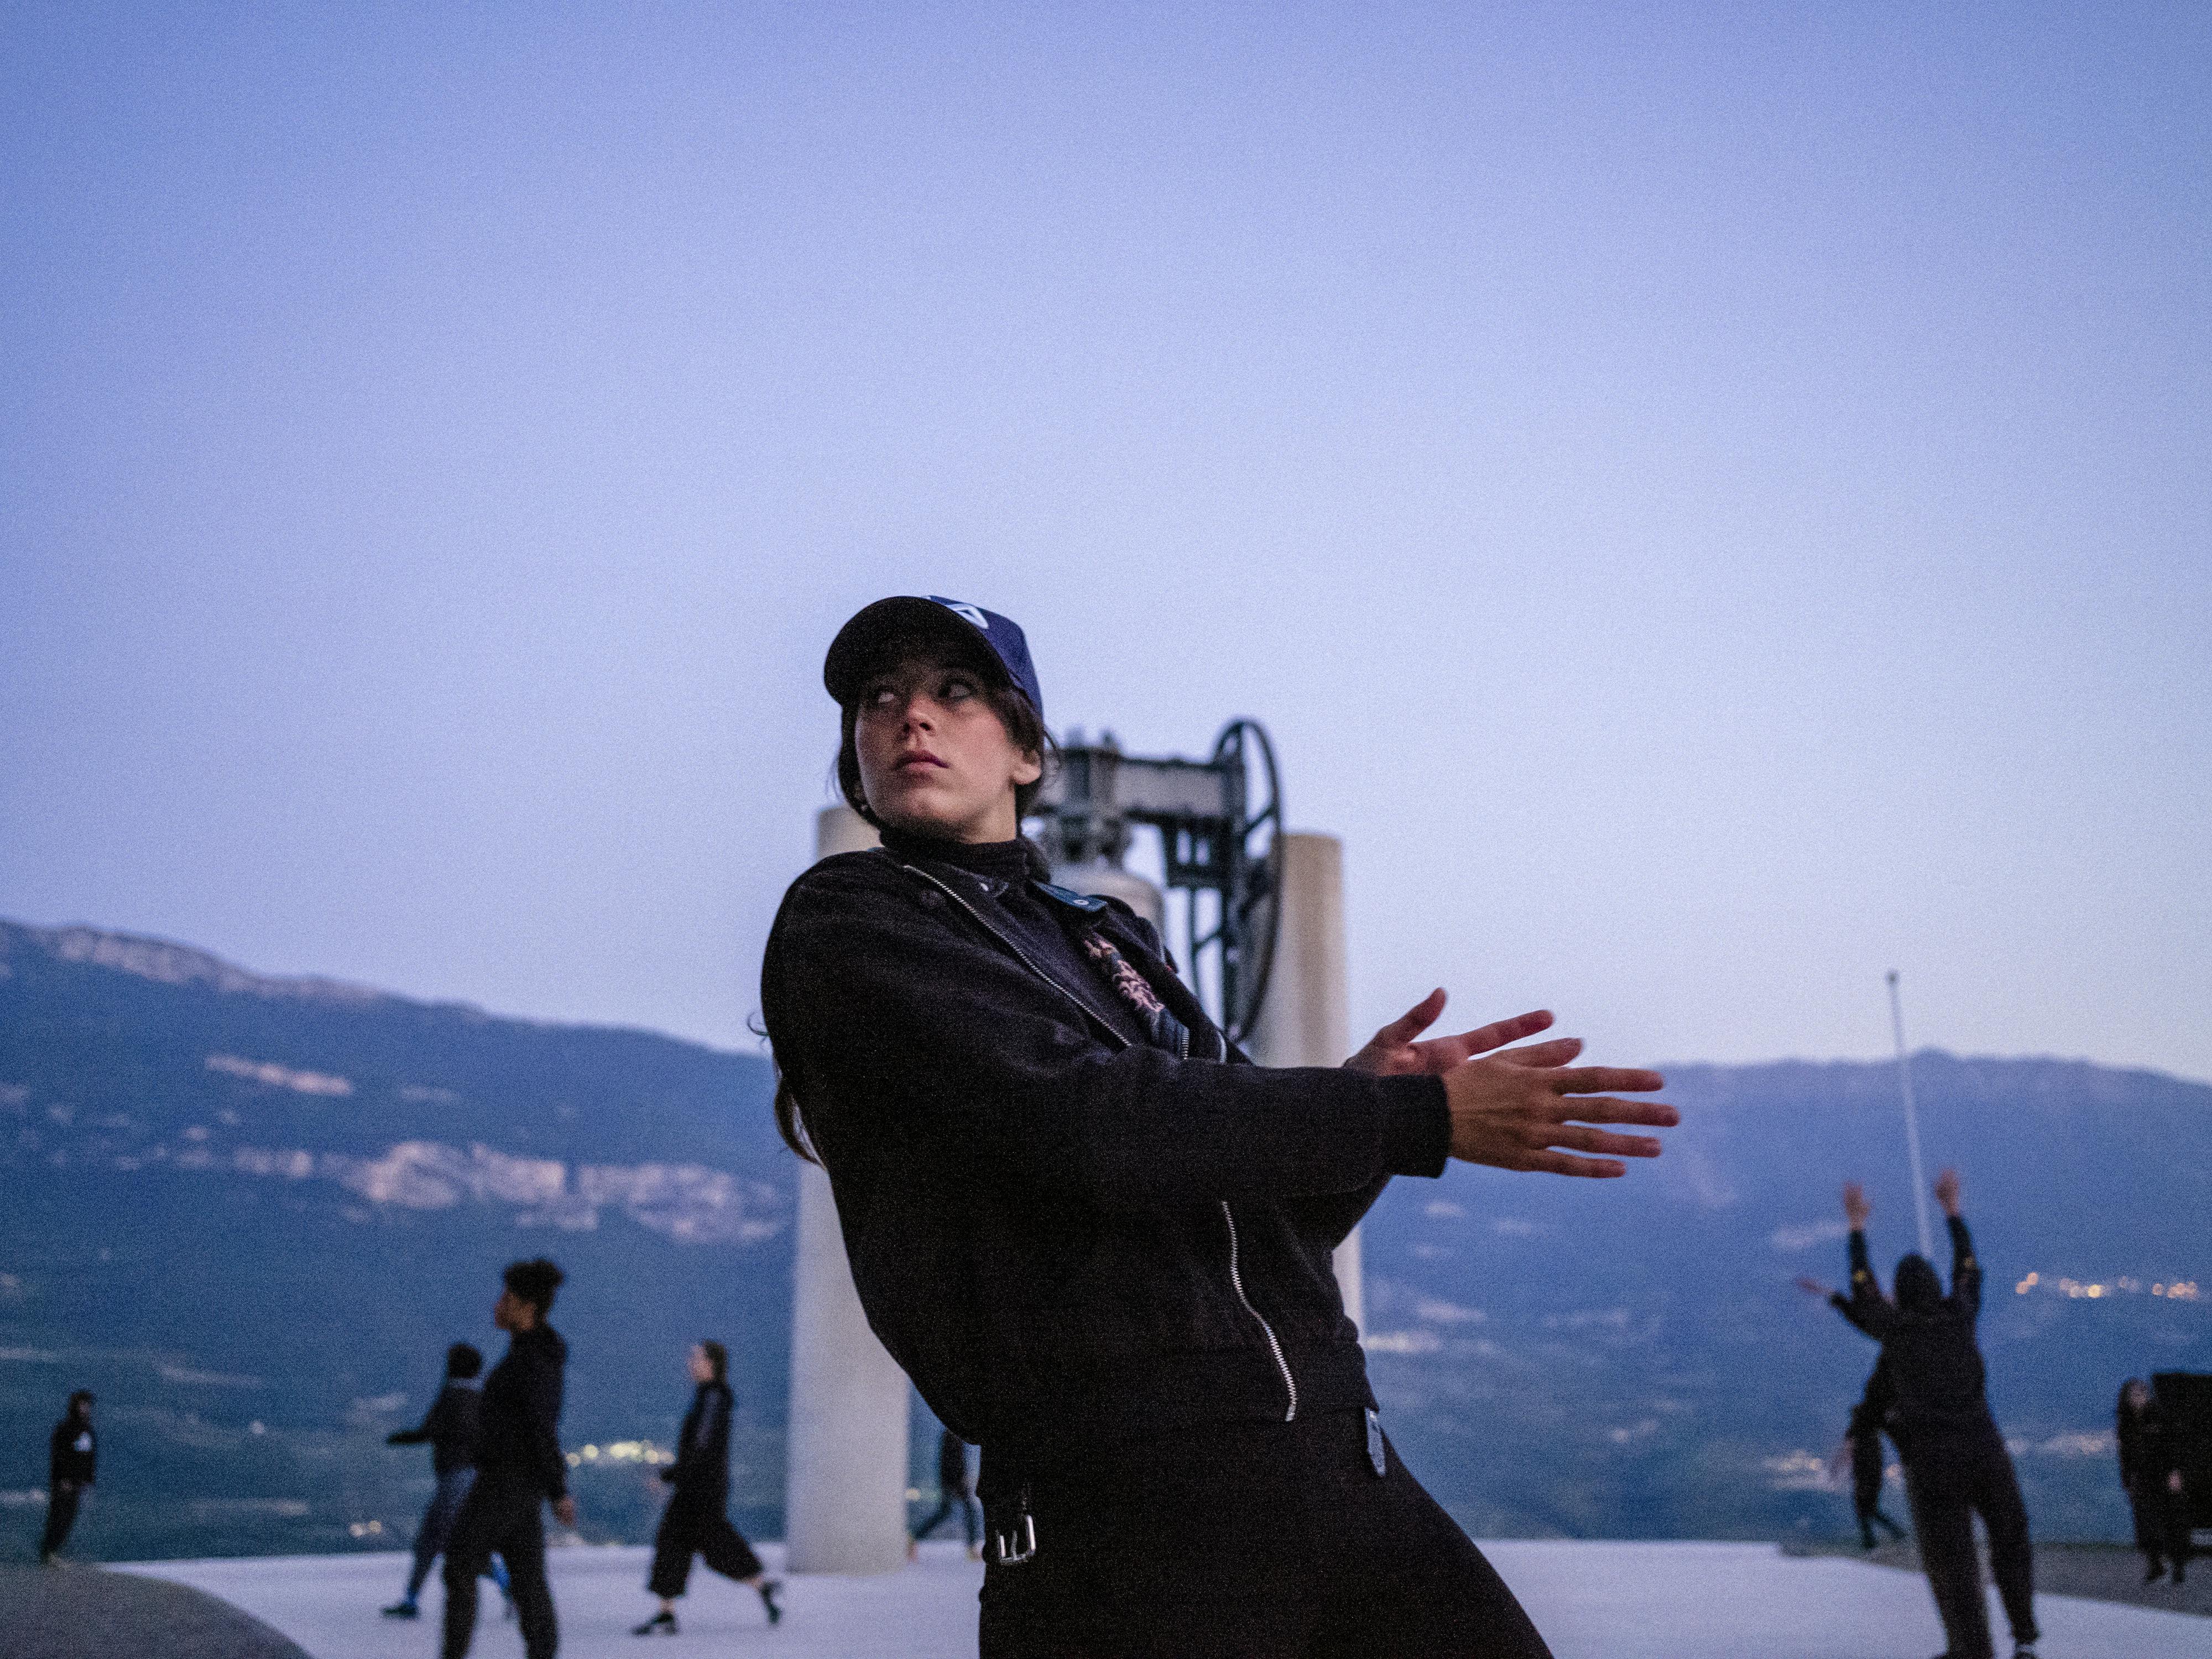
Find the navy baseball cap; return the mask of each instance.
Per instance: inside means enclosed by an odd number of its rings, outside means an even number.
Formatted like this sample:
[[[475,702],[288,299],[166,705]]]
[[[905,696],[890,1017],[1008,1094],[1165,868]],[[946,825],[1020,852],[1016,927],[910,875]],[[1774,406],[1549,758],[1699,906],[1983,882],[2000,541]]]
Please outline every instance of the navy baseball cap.
[[[830,647],[823,666],[824,686],[842,707],[856,698],[862,677],[882,665],[880,653],[884,643],[896,637],[939,635],[964,645],[981,644],[988,662],[996,662],[1010,684],[1027,696],[1041,721],[1043,717],[1042,691],[1023,629],[1009,618],[967,602],[939,596],[901,596],[882,599],[861,609],[842,627]]]

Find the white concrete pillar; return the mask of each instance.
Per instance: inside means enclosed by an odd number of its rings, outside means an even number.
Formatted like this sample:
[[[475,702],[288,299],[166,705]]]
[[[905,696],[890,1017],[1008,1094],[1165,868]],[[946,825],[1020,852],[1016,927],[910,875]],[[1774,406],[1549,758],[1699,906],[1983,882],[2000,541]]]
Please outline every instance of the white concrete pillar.
[[[1334,836],[1293,833],[1285,837],[1282,910],[1276,951],[1265,1001],[1246,1048],[1258,1063],[1277,1066],[1336,1066],[1350,1055],[1342,844]],[[1334,1268],[1347,1314],[1364,1334],[1364,1296],[1359,1233],[1356,1229],[1334,1252]]]
[[[818,1166],[802,1162],[799,1173],[790,1395],[787,1437],[786,1536],[788,1569],[793,1572],[875,1573],[896,1570],[906,1561],[909,1381],[869,1328],[853,1282],[829,1178]],[[823,857],[875,845],[876,832],[847,806],[824,809],[817,817],[817,854]]]

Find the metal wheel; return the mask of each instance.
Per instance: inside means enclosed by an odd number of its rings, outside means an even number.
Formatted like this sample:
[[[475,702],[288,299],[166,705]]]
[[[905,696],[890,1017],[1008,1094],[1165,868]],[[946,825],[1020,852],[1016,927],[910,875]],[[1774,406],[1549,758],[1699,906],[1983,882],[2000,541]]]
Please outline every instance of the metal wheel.
[[[1231,1039],[1241,1043],[1249,1034],[1267,995],[1279,929],[1283,876],[1285,821],[1279,775],[1271,741],[1257,721],[1239,717],[1225,726],[1215,741],[1212,761],[1243,782],[1225,850],[1229,869],[1218,935],[1222,948],[1221,989],[1224,1027]]]

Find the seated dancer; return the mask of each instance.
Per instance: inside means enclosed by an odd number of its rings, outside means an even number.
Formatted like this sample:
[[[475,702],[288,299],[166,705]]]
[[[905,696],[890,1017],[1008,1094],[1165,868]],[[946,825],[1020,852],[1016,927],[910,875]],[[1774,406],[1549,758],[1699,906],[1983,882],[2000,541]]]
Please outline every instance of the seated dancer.
[[[1022,630],[1004,617],[959,601],[902,596],[867,605],[830,644],[823,678],[841,714],[837,776],[847,800],[882,832],[882,848],[822,860],[790,887],[763,960],[761,1008],[780,1072],[776,1115],[788,1142],[827,1169],[858,1292],[872,1325],[946,1427],[980,1447],[987,1540],[981,1659],[1211,1655],[1533,1659],[1548,1650],[1502,1579],[1400,1462],[1382,1430],[1330,1257],[1394,1175],[1439,1176],[1450,1157],[1508,1170],[1610,1178],[1661,1144],[1598,1125],[1674,1125],[1671,1106],[1607,1097],[1660,1088],[1654,1073],[1571,1066],[1578,1042],[1507,1048],[1552,1024],[1542,1012],[1423,1042],[1445,1001],[1434,991],[1339,1068],[1260,1068],[1229,1043],[1168,961],[1157,932],[1123,904],[1057,888],[1020,828],[1050,757],[1040,686]]]

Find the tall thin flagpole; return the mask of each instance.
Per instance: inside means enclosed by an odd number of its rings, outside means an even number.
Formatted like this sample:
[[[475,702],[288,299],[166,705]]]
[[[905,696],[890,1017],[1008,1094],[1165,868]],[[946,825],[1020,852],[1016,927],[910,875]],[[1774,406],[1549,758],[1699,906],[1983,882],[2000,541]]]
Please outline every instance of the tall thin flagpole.
[[[1933,1260],[1934,1246],[1917,1124],[1916,1104],[1902,1022],[1899,971],[1893,969],[1887,975],[1891,1006],[1899,1083],[1905,1115],[1920,1250],[1923,1255]]]

